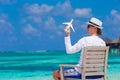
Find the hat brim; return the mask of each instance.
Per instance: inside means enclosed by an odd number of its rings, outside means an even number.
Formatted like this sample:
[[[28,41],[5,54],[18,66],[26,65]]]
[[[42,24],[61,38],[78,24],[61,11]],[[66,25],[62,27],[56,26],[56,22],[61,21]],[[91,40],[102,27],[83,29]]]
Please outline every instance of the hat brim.
[[[100,29],[103,29],[103,27],[100,27],[88,22],[87,21],[87,25],[91,25]]]

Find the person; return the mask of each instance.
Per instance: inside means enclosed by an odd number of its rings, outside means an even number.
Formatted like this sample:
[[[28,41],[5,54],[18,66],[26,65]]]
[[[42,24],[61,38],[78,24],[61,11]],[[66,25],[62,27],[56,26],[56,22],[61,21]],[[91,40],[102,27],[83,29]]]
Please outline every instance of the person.
[[[75,53],[81,50],[81,54],[80,59],[77,65],[80,66],[82,65],[82,58],[83,48],[89,46],[106,46],[105,42],[98,36],[102,35],[102,27],[103,29],[102,25],[102,21],[94,17],[92,17],[88,23],[87,22],[88,26],[87,24],[87,30],[90,35],[82,38],[76,43],[72,46],[71,43],[70,33],[70,29],[66,29],[68,30],[65,29],[66,34],[65,41],[66,52],[69,54],[74,53]],[[70,68],[72,69],[68,69],[64,70],[64,74],[65,78],[67,76],[73,76],[81,74],[81,70],[77,68]],[[53,73],[53,76],[54,80],[60,80],[60,75],[59,70],[55,70]],[[69,24],[68,26],[70,26]]]

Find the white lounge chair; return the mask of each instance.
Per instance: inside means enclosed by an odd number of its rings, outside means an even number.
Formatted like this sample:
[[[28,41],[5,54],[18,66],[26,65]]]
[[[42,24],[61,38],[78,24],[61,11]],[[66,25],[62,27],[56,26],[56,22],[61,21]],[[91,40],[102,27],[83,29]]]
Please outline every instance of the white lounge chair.
[[[107,72],[106,74],[107,70],[107,65],[108,55],[109,47],[108,47],[92,46],[90,47],[86,47],[84,48],[84,52],[82,58],[83,56],[82,60],[83,58],[82,62],[82,66],[78,66],[69,64],[60,64],[60,70],[61,80],[107,80]],[[81,68],[82,72],[81,75],[80,75],[77,77],[64,77],[63,70],[64,72],[64,67],[76,67]]]

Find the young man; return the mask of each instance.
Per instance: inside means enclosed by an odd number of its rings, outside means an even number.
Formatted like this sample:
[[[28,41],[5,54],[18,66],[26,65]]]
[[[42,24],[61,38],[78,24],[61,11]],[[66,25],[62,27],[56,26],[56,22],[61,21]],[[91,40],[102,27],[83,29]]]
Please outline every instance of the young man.
[[[70,33],[70,29],[65,30],[66,33],[65,42],[66,51],[68,54],[75,53],[81,50],[82,51],[81,54],[80,59],[77,65],[80,66],[82,65],[82,60],[83,48],[89,46],[106,46],[104,41],[100,38],[99,39],[99,35],[102,35],[102,30],[101,32],[102,28],[102,21],[101,21],[98,19],[93,17],[93,19],[92,17],[88,23],[87,30],[90,35],[91,36],[87,36],[80,39],[77,43],[72,46],[71,44]],[[64,73],[65,77],[68,76],[75,76],[81,74],[81,70],[77,68],[72,68],[70,69],[64,70]],[[55,70],[57,71],[54,71],[53,76],[54,80],[60,80],[60,75],[59,70]]]

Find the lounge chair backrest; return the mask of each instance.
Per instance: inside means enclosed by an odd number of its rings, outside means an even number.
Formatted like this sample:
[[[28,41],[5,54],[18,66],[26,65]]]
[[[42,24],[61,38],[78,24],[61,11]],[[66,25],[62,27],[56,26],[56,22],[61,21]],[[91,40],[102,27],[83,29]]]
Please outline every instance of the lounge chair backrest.
[[[82,57],[83,61],[82,59],[82,65],[80,66],[73,65],[67,64],[61,64],[60,66],[61,80],[107,80],[107,74],[106,76],[107,72],[106,74],[107,70],[106,72],[107,68],[106,70],[107,66],[108,54],[109,47],[92,46],[91,46],[87,47],[85,47],[84,50]],[[82,71],[81,76],[80,78],[65,78],[63,72],[64,72],[64,68],[65,66],[68,67],[66,66],[72,67],[76,67],[81,68]],[[96,77],[98,78],[95,78]]]
[[[85,80],[85,77],[88,76],[94,76],[103,75],[104,76],[103,79],[100,80],[106,80],[106,76],[105,78],[106,74],[107,63],[108,57],[108,53],[109,47],[103,47],[97,46],[99,47],[93,46],[90,47],[85,47],[84,50],[83,56],[82,60],[83,58],[82,62],[83,60],[82,64],[83,62],[82,67],[82,80]]]

